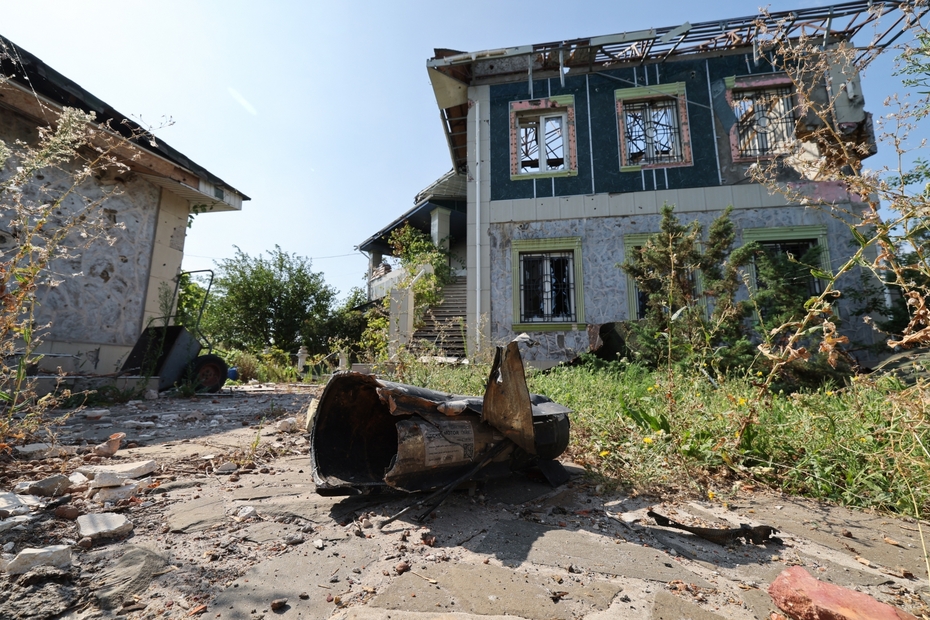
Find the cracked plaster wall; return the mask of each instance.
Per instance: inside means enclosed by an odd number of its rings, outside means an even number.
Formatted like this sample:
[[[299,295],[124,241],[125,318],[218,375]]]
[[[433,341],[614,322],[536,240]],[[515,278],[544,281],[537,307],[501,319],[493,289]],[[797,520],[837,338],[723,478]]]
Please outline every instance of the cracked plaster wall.
[[[167,237],[162,245],[155,244],[156,230],[164,232],[159,217],[159,204],[162,195],[171,195],[131,172],[111,171],[97,178],[86,181],[65,199],[52,224],[58,224],[85,204],[111,194],[102,206],[105,211],[99,213],[111,242],[98,239],[72,253],[69,258],[55,260],[51,267],[58,285],[39,290],[36,317],[38,325],[50,324],[43,339],[42,352],[63,355],[45,358],[42,365],[51,371],[60,366],[65,371],[113,372],[138,338],[142,328],[144,312],[151,312],[150,278],[154,248],[157,259],[163,259],[159,276],[178,272],[185,228],[179,233],[169,220],[164,227]],[[70,178],[66,170],[50,168],[42,171],[35,181],[23,189],[25,198],[46,201],[60,195],[67,190]],[[5,109],[0,109],[0,139],[11,145],[16,139],[34,143],[38,136],[33,121]],[[1,173],[5,178],[12,174],[16,162],[8,161]],[[160,245],[168,247],[175,255],[156,255]],[[75,232],[68,240],[73,246],[80,245],[80,236]],[[9,221],[3,221],[0,228],[7,230]],[[15,242],[11,236],[5,236],[8,244]],[[186,222],[186,201],[183,209]]]

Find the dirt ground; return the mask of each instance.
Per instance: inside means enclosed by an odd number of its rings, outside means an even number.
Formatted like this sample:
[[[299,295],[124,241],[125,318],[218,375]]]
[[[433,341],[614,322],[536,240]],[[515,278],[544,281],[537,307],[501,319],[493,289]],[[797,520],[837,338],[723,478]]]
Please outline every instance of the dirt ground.
[[[35,568],[21,575],[0,575],[0,618],[290,618],[403,619],[474,618],[767,618],[775,608],[764,589],[787,566],[803,565],[816,577],[865,592],[916,613],[926,613],[929,599],[917,524],[764,493],[749,487],[727,504],[606,493],[568,462],[572,481],[554,489],[540,479],[519,475],[475,485],[454,494],[422,524],[414,521],[415,510],[381,529],[380,524],[416,499],[405,495],[353,498],[317,496],[310,473],[309,436],[303,427],[308,403],[321,392],[321,386],[257,386],[194,399],[167,398],[75,412],[57,434],[58,443],[73,454],[4,462],[0,471],[0,511],[5,492],[26,503],[0,522],[0,546],[7,562],[24,549],[64,545],[71,551],[71,565]],[[130,498],[103,504],[79,475],[65,497],[34,497],[26,485],[58,474],[73,475],[84,467],[156,462]],[[680,531],[660,527],[645,514],[649,508],[690,525],[772,524],[780,533],[771,543],[719,545]],[[77,515],[116,514],[131,521],[132,531],[83,541]],[[92,448],[114,432],[126,432],[125,445],[112,459],[93,456]]]

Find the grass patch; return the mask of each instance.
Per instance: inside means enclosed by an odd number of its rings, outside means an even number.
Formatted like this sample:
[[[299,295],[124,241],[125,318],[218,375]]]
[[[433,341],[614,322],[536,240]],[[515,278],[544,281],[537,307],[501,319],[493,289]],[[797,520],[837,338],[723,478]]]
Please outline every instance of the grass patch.
[[[612,483],[658,492],[688,492],[711,498],[724,498],[742,484],[760,484],[790,493],[847,505],[881,509],[914,516],[927,514],[930,505],[930,422],[926,405],[930,400],[930,386],[922,382],[908,388],[890,376],[875,380],[858,377],[847,385],[793,393],[760,394],[761,377],[752,375],[713,379],[692,370],[652,371],[638,365],[616,362],[554,368],[547,372],[528,371],[528,388],[573,409],[570,457]],[[470,395],[482,395],[489,367],[484,365],[458,367],[411,363],[397,368],[393,380],[447,392]]]

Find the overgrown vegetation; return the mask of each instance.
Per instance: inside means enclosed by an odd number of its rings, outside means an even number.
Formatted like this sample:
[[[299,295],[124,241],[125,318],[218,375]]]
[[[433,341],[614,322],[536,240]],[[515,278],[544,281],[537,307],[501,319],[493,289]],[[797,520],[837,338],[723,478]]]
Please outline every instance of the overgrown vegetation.
[[[857,377],[846,385],[827,385],[815,391],[769,393],[760,399],[758,389],[764,379],[758,373],[725,376],[715,383],[691,369],[655,370],[627,361],[606,362],[587,355],[583,364],[555,368],[548,372],[528,371],[529,391],[543,394],[572,409],[572,441],[567,455],[610,484],[661,494],[678,491],[724,502],[743,488],[767,488],[853,506],[876,508],[908,515],[925,514],[930,507],[930,462],[923,447],[930,430],[930,419],[913,417],[910,402],[926,388],[908,387],[890,375],[875,379]],[[404,359],[390,378],[450,393],[483,395],[489,364],[453,367]]]
[[[406,274],[395,286],[395,290],[410,290],[414,296],[414,327],[421,325],[425,311],[430,307],[442,301],[443,287],[453,280],[452,258],[446,250],[435,245],[430,236],[407,223],[393,231],[389,239],[393,249],[393,254]],[[382,360],[388,358],[390,333],[390,297],[385,297],[380,306],[370,309],[367,316],[367,325],[360,339],[360,349],[367,352],[367,357],[372,360]]]

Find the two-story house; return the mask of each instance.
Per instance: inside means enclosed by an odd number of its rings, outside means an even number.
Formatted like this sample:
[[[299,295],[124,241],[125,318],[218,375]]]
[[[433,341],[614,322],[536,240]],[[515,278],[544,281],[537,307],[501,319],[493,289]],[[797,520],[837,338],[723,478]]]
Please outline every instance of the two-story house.
[[[814,35],[821,50],[847,46],[867,27],[889,26],[883,41],[893,36],[898,3],[859,1],[839,5],[660,28],[581,39],[474,52],[438,50],[427,64],[454,165],[444,181],[450,203],[464,206],[464,212],[424,200],[359,246],[372,254],[373,267],[380,263],[386,235],[405,220],[429,230],[453,230],[453,245],[465,249],[469,353],[524,332],[540,343],[526,354],[541,365],[566,360],[588,349],[602,324],[640,318],[644,307],[633,283],[617,265],[658,228],[663,204],[673,205],[682,222],[700,221],[705,229],[730,204],[739,244],[752,240],[797,254],[816,244],[825,270],[850,255],[848,226],[824,210],[813,209],[751,180],[750,166],[778,158],[800,145],[812,160],[822,155],[817,144],[804,139],[819,121],[800,111],[795,86],[769,44],[774,35],[789,40]],[[874,154],[872,126],[854,65],[846,61],[810,77],[810,98],[830,102],[832,122]],[[866,205],[839,182],[817,180],[787,159],[779,180],[793,183],[815,202],[825,200],[854,214]],[[845,327],[862,341],[872,337],[868,330],[849,320]],[[850,313],[846,300],[839,301],[838,313]]]

